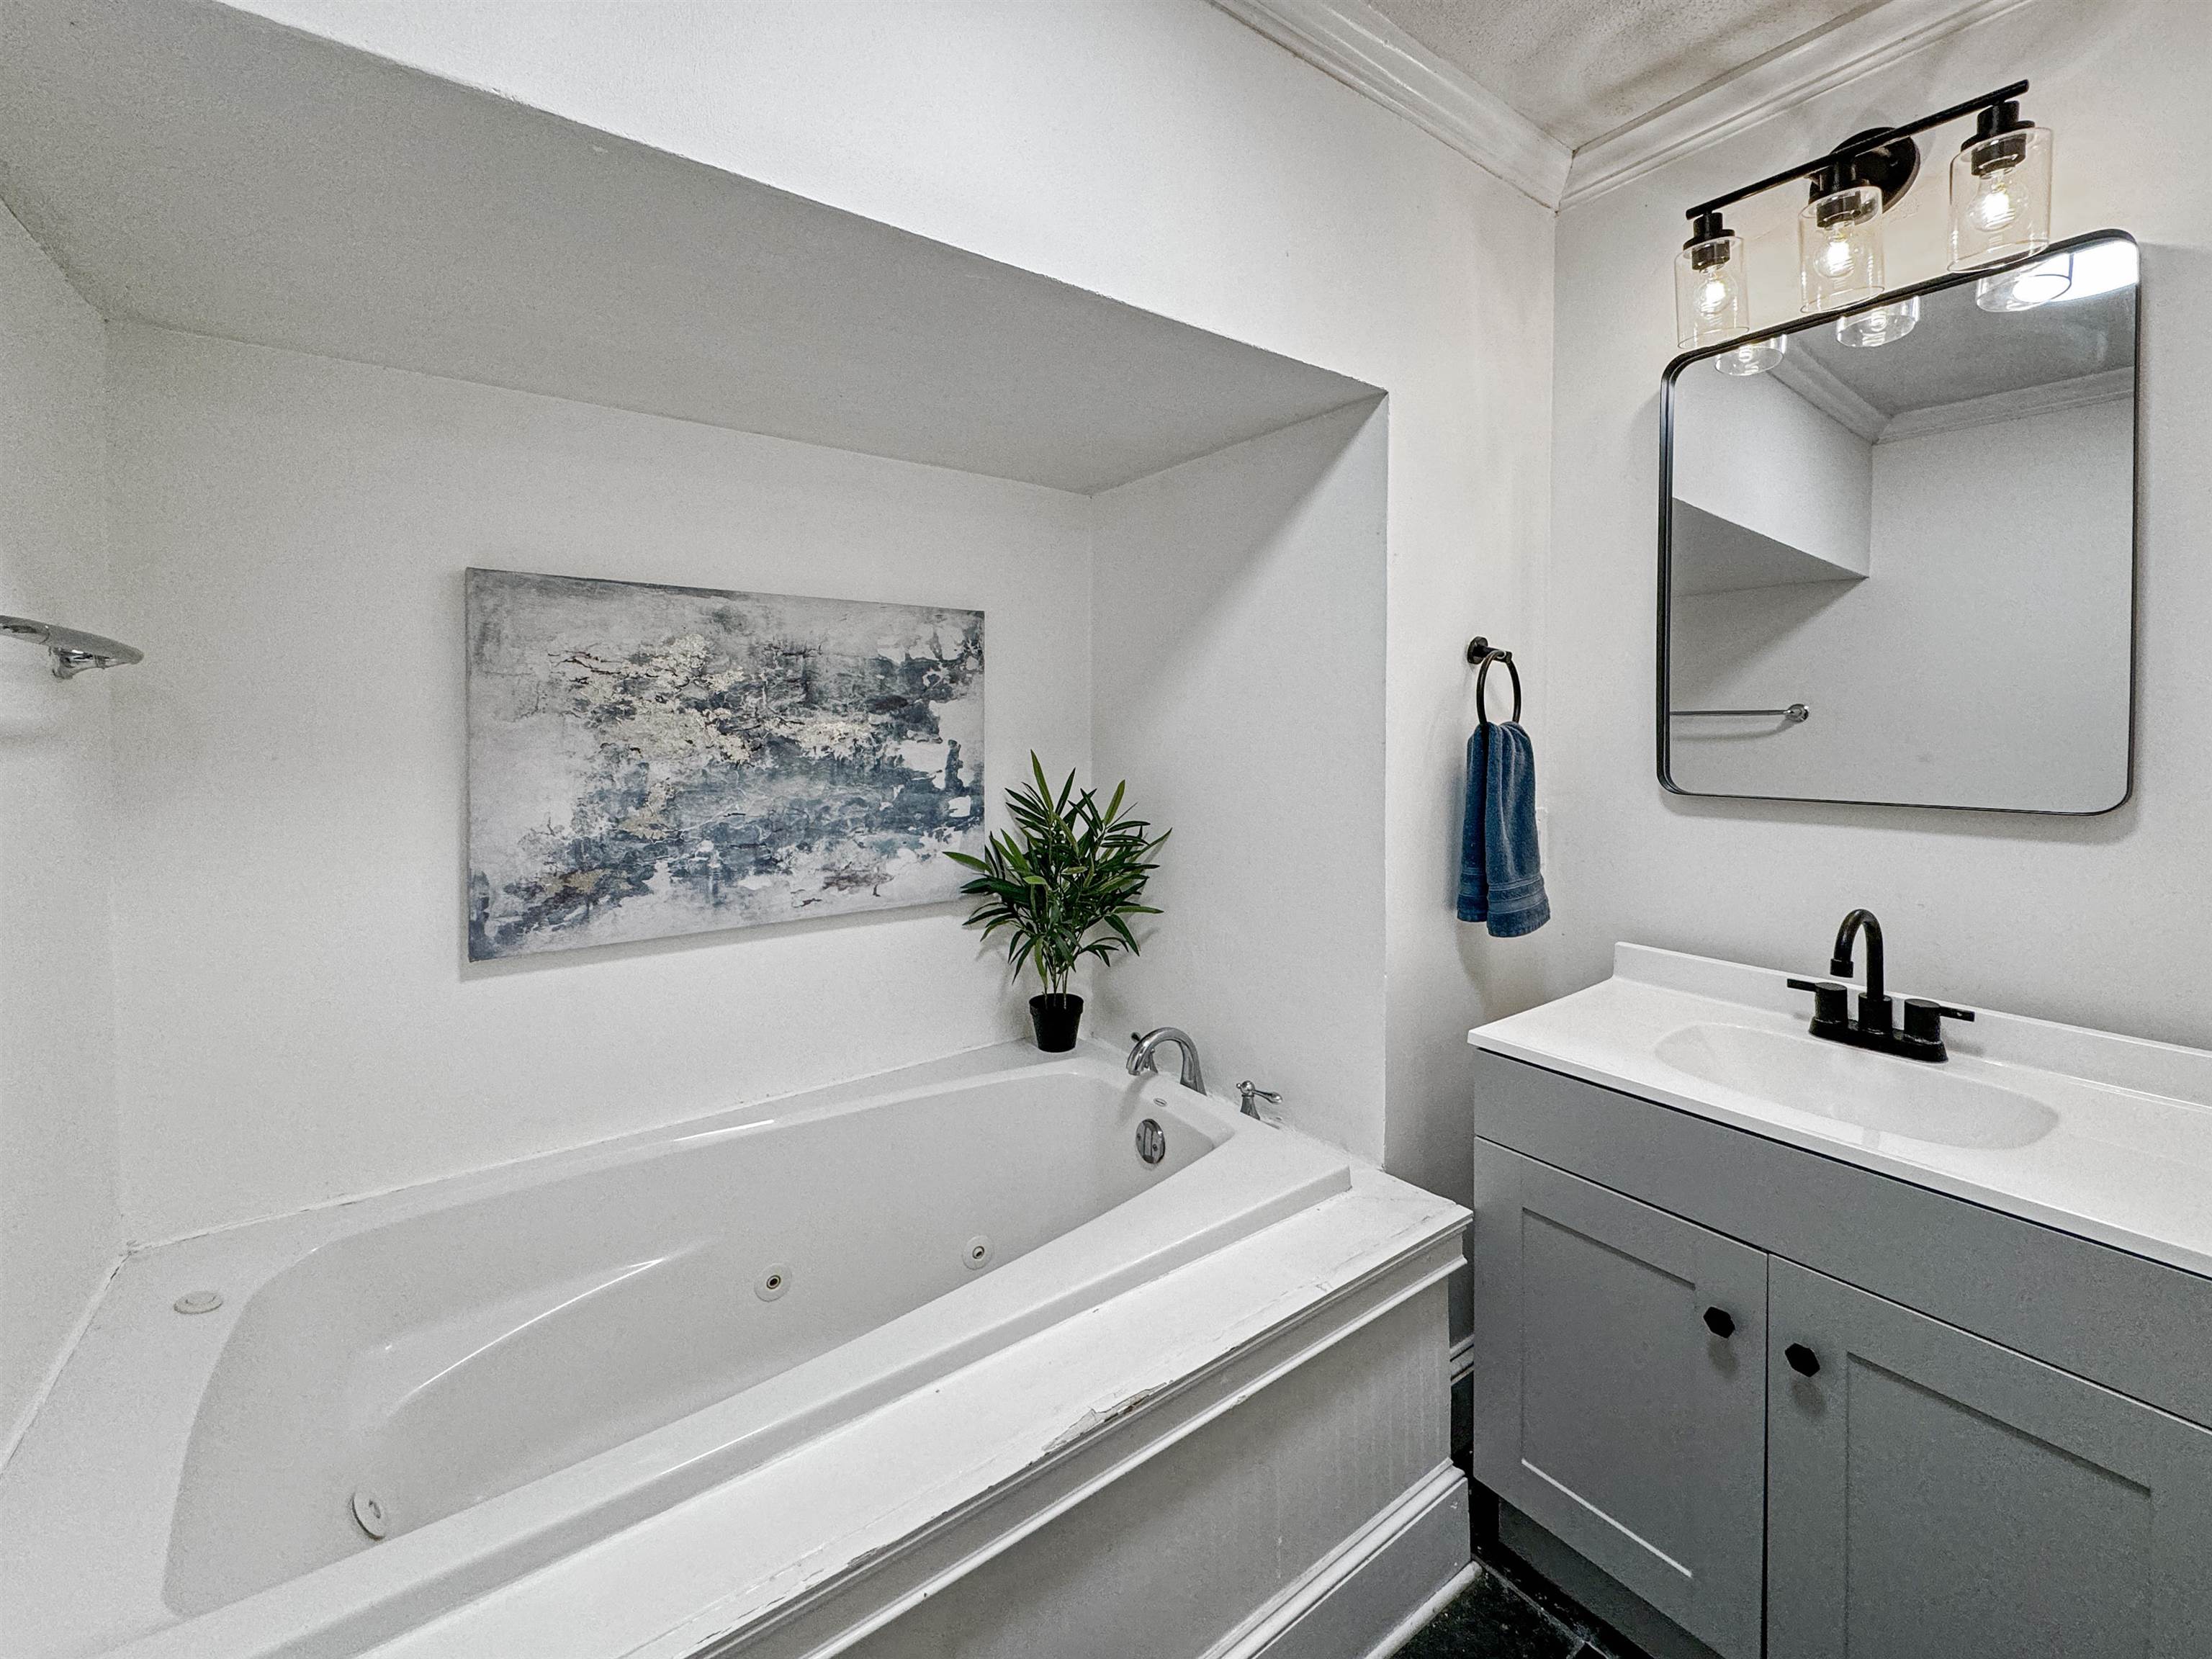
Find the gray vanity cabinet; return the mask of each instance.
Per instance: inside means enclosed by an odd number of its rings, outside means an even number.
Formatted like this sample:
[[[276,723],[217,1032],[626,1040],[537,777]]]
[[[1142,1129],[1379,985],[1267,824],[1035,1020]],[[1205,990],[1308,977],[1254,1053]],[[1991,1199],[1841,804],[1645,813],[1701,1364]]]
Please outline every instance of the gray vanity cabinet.
[[[1769,1659],[1844,1659],[1844,1656],[2017,1656],[2021,1659],[2204,1659],[2212,1641],[2212,1431],[1778,1257],[1769,1267]]]
[[[1474,1171],[1475,1328],[1483,1334],[1474,1370],[1475,1478],[1728,1659],[1756,1659],[1760,1652],[1768,1257],[1760,1250],[1504,1149],[1485,1148]]]

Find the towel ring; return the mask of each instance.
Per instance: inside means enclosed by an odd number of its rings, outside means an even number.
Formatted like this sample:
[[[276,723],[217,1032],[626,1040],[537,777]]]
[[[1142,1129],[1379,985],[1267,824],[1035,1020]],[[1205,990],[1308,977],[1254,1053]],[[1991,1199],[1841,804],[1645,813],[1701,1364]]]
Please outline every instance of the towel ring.
[[[1510,677],[1514,697],[1513,711],[1508,720],[1517,723],[1522,710],[1522,683],[1511,652],[1492,648],[1485,638],[1478,636],[1468,647],[1467,658],[1470,665],[1478,665],[1477,697],[1479,722],[1485,726],[1491,724],[1486,710],[1485,694],[1487,672],[1493,663],[1504,663]]]

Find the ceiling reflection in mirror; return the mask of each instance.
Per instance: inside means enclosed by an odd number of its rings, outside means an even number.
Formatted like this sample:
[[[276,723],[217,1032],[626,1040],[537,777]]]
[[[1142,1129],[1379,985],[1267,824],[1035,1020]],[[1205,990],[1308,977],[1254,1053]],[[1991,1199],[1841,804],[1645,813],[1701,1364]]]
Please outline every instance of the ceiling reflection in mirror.
[[[2109,235],[2058,246],[2038,259],[1889,298],[1883,327],[1830,317],[1785,330],[1756,353],[1700,354],[1670,369],[1664,406],[1660,776],[1677,793],[2080,814],[2109,811],[2127,799],[2130,775],[2137,316],[2137,252],[2131,239]]]

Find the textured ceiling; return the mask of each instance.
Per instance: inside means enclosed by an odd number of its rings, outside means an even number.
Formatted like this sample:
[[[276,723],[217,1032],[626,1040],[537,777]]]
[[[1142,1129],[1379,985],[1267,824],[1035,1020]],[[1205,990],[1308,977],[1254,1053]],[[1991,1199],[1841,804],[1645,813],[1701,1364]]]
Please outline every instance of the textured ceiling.
[[[1871,9],[1880,0],[1368,0],[1400,28],[1572,149],[1626,126],[1686,94],[1847,17]]]

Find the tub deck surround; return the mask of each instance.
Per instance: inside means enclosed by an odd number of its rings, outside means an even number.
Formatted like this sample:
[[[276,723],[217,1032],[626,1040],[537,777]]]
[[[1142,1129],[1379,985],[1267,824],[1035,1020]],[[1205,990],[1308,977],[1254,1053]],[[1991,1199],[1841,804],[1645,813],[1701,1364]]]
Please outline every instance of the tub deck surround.
[[[1973,1023],[1946,1028],[1952,1059],[1940,1066],[1825,1043],[1807,1035],[1810,999],[1785,987],[1786,973],[1622,943],[1616,949],[1613,975],[1595,987],[1470,1031],[1474,1046],[1820,1153],[2203,1275],[2212,1269],[2212,1053],[1984,1010]],[[1873,1115],[1840,1115],[1856,1084],[1868,1094],[1923,1092],[1930,1139],[1917,1137]],[[1771,1082],[1760,1093],[1714,1079]],[[1829,1108],[1802,1109],[1792,1098]]]
[[[0,1481],[0,1599],[11,1656],[349,1654],[404,1636],[406,1652],[629,1652],[686,1618],[747,1628],[1042,1470],[1068,1467],[1132,1419],[1167,1423],[1279,1333],[1414,1260],[1446,1272],[1465,1213],[1158,1077],[1129,1078],[1103,1048],[1051,1059],[1015,1044],[547,1158],[161,1246],[129,1260]],[[508,1636],[579,1587],[598,1618],[629,1620],[621,1644]],[[1167,1158],[1147,1167],[1133,1145],[1142,1117],[1166,1129]],[[352,1510],[356,1492],[375,1499],[390,1535],[373,1544]],[[224,1297],[213,1313],[176,1312],[177,1299],[210,1288]]]
[[[807,1618],[842,1595],[863,1605],[832,1614],[841,1638],[880,1629],[990,1556],[1019,1543],[1139,1464],[1166,1451],[1282,1378],[1322,1348],[1358,1336],[1460,1270],[1463,1208],[1360,1167],[1346,1190],[1261,1232],[1055,1326],[770,1463],[373,1650],[374,1659],[480,1659],[484,1654],[530,1653],[536,1659],[680,1659],[703,1653],[799,1656],[843,1645]],[[1464,1480],[1440,1458],[1404,1508],[1459,1495],[1455,1525],[1464,1527]],[[125,1650],[129,1659],[179,1659],[204,1650],[148,1643]],[[1443,1400],[1443,1333],[1438,1322],[1436,1399]]]

